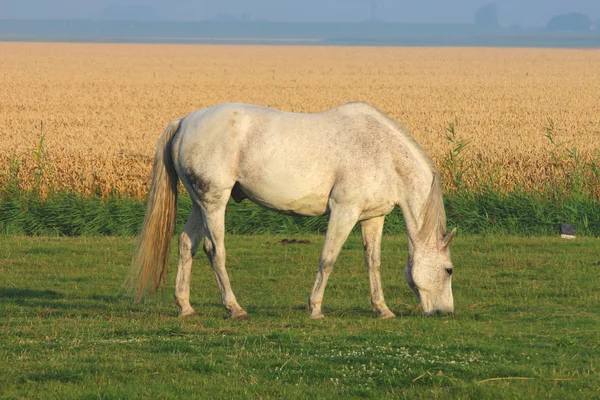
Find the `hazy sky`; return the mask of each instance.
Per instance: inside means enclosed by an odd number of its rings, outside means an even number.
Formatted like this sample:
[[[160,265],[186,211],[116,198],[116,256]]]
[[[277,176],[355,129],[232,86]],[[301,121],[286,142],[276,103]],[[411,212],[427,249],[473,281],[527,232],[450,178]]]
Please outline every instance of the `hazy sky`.
[[[244,14],[276,21],[295,21],[356,22],[368,20],[370,13],[371,0],[302,0],[298,1],[286,0],[0,0],[0,19],[17,19],[21,18],[42,19],[91,19],[97,17],[106,6],[113,5],[124,6],[128,5],[151,6],[160,19],[175,20],[200,20],[210,18],[220,13]],[[473,14],[478,7],[492,1],[488,0],[377,0],[378,18],[391,22],[426,23],[469,23],[473,21]],[[496,0],[501,25],[544,26],[551,17],[558,14],[575,11],[586,13],[593,19],[600,19],[600,0]]]

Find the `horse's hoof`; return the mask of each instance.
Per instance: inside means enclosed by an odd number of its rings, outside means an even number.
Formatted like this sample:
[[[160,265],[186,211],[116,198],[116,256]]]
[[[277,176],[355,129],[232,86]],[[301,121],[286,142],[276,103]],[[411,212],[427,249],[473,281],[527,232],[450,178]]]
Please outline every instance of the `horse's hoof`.
[[[309,316],[309,318],[317,320],[320,319],[324,319],[325,317],[323,313],[321,312],[317,313],[314,313]]]
[[[186,318],[195,317],[197,316],[196,312],[191,312],[187,313],[181,313],[179,314],[179,318]]]
[[[236,310],[231,313],[231,319],[238,320],[248,320],[249,318],[248,314],[243,310]]]
[[[197,316],[196,312],[192,309],[188,309],[190,310],[181,311],[179,315],[180,318],[191,317]]]
[[[388,309],[380,313],[379,318],[384,319],[388,319],[395,318],[395,314]]]

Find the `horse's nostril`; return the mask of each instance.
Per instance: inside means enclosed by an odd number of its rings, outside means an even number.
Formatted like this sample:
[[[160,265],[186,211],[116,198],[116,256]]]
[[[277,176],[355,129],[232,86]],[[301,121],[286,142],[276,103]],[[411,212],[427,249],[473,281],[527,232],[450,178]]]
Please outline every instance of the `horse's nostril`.
[[[451,276],[453,272],[453,269],[451,268],[447,268],[446,271],[449,276]]]

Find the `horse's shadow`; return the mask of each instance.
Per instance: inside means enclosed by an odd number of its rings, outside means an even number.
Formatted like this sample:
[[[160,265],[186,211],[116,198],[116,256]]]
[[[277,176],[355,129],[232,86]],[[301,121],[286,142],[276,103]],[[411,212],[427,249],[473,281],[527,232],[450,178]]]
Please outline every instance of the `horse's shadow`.
[[[21,307],[37,308],[42,307],[57,310],[78,310],[86,312],[101,312],[105,310],[113,309],[113,305],[126,301],[131,305],[130,312],[138,311],[143,312],[145,306],[141,304],[134,305],[122,294],[107,295],[103,294],[95,294],[84,296],[68,296],[64,293],[48,289],[42,290],[19,288],[12,288],[0,287],[0,303],[12,302],[17,304]],[[269,318],[284,318],[296,317],[301,314],[308,318],[309,312],[306,305],[295,304],[291,306],[287,305],[249,305],[247,310],[251,316]],[[333,307],[324,310],[327,317],[340,318],[377,318],[376,314],[367,307]],[[225,317],[227,315],[220,303],[212,302],[201,304],[194,304],[196,310],[203,314],[217,316],[222,310]],[[393,310],[397,317],[407,317],[421,315],[416,311],[407,309]],[[173,310],[173,316],[178,316],[174,305]],[[206,307],[205,314],[201,311]]]
[[[47,290],[24,289],[18,288],[6,288],[0,287],[0,300],[19,299],[64,299],[66,296],[62,293],[51,290],[45,289]]]
[[[37,289],[0,287],[0,303],[12,303],[20,307],[25,307],[34,309],[41,307],[56,310],[84,310],[90,312],[100,312],[108,309],[113,305],[124,300],[122,295],[110,295],[96,294],[85,296],[72,296],[58,291],[47,289],[41,290]]]
[[[268,305],[261,305],[257,306],[248,306],[247,310],[251,317],[254,315],[270,318],[287,318],[287,316],[303,314],[308,318],[310,311],[306,305],[280,306]],[[374,312],[367,307],[337,307],[335,306],[330,308],[326,307],[323,310],[326,317],[339,318],[377,318],[378,314]],[[421,315],[420,313],[409,309],[403,309],[399,310],[393,309],[394,314],[398,317],[403,317]]]

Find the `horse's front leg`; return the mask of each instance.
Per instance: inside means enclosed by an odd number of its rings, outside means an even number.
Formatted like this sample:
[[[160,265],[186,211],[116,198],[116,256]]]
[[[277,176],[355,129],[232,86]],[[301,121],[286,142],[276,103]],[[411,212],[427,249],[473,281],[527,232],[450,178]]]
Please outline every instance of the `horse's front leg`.
[[[381,318],[392,318],[396,316],[390,311],[385,302],[381,282],[380,266],[381,262],[381,243],[384,221],[384,216],[368,219],[361,222],[361,232],[365,255],[365,261],[367,268],[369,277],[370,285],[371,305],[374,312],[378,312]]]
[[[325,241],[320,260],[319,270],[309,298],[309,306],[311,313],[310,317],[317,319],[324,317],[321,307],[325,288],[329,277],[333,269],[334,264],[344,243],[357,221],[359,212],[351,208],[345,208],[341,206],[331,207],[331,211]]]

